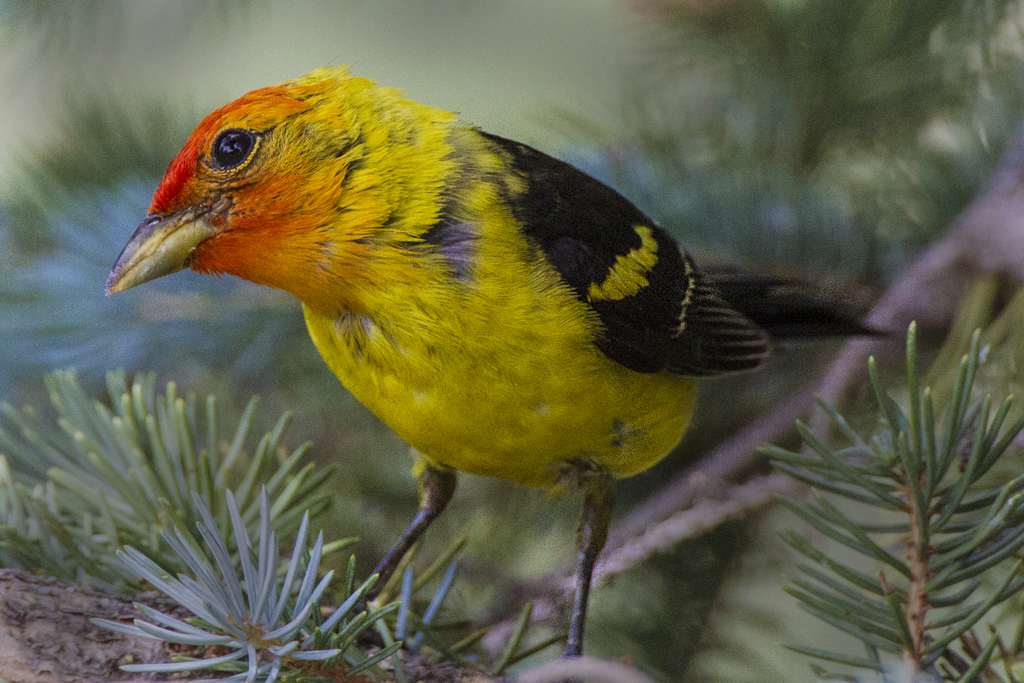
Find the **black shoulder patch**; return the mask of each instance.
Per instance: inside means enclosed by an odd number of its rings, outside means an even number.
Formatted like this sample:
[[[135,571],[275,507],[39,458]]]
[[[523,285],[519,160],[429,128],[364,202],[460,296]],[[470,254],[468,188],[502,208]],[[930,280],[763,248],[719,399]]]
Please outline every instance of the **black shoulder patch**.
[[[758,366],[771,349],[766,334],[722,299],[698,274],[673,239],[619,193],[579,170],[520,143],[482,132],[509,160],[510,170],[527,184],[523,192],[510,191],[507,200],[526,238],[532,242],[578,297],[595,311],[605,328],[595,342],[605,355],[633,371],[649,373],[662,371],[698,376],[745,370]]]

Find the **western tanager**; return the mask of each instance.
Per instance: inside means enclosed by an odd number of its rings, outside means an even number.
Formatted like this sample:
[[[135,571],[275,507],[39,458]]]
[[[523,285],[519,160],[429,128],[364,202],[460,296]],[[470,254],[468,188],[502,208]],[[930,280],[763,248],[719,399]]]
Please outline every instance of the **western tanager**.
[[[735,275],[703,276],[671,237],[621,195],[578,170],[525,145],[459,123],[453,114],[410,101],[400,93],[334,67],[249,93],[204,118],[171,164],[143,221],[115,263],[106,287],[109,295],[188,267],[202,274],[229,274],[290,292],[302,302],[309,333],[327,364],[349,390],[418,452],[420,508],[412,524],[377,567],[383,581],[454,495],[457,470],[560,492],[583,491],[584,507],[579,533],[579,567],[566,655],[580,655],[592,567],[607,535],[615,480],[642,472],[662,459],[680,441],[694,408],[694,377],[756,369],[771,351],[770,337],[857,331],[856,324],[823,302],[779,294],[772,280]]]

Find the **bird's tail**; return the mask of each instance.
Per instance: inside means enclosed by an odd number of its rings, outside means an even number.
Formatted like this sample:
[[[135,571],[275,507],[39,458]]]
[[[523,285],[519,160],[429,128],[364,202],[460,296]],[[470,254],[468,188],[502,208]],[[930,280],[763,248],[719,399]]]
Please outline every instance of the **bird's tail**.
[[[774,340],[781,340],[833,336],[868,335],[885,335],[884,331],[871,328],[863,322],[864,307],[858,305],[851,299],[840,296],[821,284],[806,279],[792,278],[719,267],[703,268],[703,275],[732,307],[766,331]]]

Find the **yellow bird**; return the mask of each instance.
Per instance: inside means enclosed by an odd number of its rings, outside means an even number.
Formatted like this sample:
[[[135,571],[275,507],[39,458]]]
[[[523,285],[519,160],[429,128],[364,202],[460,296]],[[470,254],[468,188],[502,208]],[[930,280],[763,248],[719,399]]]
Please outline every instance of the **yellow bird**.
[[[584,494],[576,593],[565,654],[581,655],[591,573],[607,534],[616,480],[642,472],[661,460],[680,440],[692,416],[695,378],[757,368],[771,351],[770,333],[788,336],[857,332],[862,328],[826,303],[780,293],[769,278],[705,278],[670,236],[619,194],[589,176],[532,148],[459,123],[453,114],[410,101],[398,92],[334,67],[249,93],[204,118],[167,170],[145,218],[118,258],[106,286],[108,295],[188,267],[200,273],[232,275],[289,292],[302,302],[310,337],[343,385],[420,454],[414,470],[419,479],[420,508],[411,525],[377,567],[382,583],[452,497],[458,471],[504,479],[520,485]]]

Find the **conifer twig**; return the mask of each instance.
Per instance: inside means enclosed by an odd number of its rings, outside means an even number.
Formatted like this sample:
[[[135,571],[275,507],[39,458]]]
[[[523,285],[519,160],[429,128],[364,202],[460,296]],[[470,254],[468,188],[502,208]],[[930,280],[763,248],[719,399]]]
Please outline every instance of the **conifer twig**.
[[[921,535],[920,517],[915,496],[911,495],[908,488],[904,495],[909,508],[907,515],[909,525],[906,561],[912,575],[906,589],[906,619],[911,638],[912,650],[904,651],[904,658],[908,667],[914,667],[910,670],[920,670],[924,644],[926,616],[930,607],[927,597],[927,584],[929,576],[929,568],[928,557],[932,551],[929,545],[922,547],[918,540]],[[879,572],[880,579],[885,587],[887,595],[892,593],[885,580],[884,573]]]
[[[982,644],[973,630],[999,606],[1024,590],[1024,562],[1016,557],[1024,543],[1024,498],[1022,477],[983,479],[1024,427],[1024,417],[1007,424],[1012,398],[1008,397],[994,412],[991,394],[975,398],[972,390],[984,357],[980,331],[976,331],[948,386],[950,397],[937,423],[933,387],[920,384],[917,366],[916,324],[910,324],[907,335],[906,396],[898,403],[883,384],[873,357],[868,362],[871,381],[883,419],[880,431],[869,437],[858,435],[833,407],[826,410],[844,434],[846,445],[834,448],[819,442],[802,426],[800,432],[813,455],[765,446],[776,467],[814,488],[813,500],[800,504],[783,498],[782,503],[820,537],[829,539],[862,558],[853,562],[828,548],[819,548],[798,531],[785,531],[781,537],[803,558],[785,589],[807,613],[861,641],[868,657],[793,644],[785,647],[826,662],[881,672],[888,666],[884,657],[897,658],[910,677],[941,676],[941,680],[972,681],[981,671],[991,671],[989,661],[1000,642],[996,632]],[[864,560],[880,567],[874,575],[855,567]],[[952,649],[958,641],[964,647],[961,654]]]

